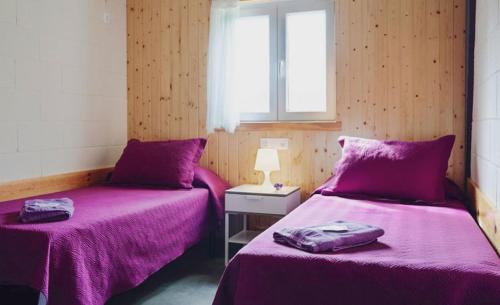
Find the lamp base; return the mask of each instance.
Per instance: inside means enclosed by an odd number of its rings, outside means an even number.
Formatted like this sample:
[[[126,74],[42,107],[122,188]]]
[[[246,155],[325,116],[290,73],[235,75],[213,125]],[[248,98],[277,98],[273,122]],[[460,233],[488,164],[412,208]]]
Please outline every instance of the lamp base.
[[[270,179],[270,171],[263,171],[264,175],[264,180],[261,186],[265,188],[273,189],[274,187]]]

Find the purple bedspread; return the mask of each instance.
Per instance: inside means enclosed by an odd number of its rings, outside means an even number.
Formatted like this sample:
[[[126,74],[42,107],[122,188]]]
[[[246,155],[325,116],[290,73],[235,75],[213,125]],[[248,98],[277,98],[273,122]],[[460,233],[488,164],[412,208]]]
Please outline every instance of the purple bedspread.
[[[213,192],[203,188],[195,188],[191,190],[169,190],[127,187],[97,186],[36,197],[41,198],[68,197],[74,201],[75,211],[72,218],[64,222],[32,224],[22,224],[18,222],[18,215],[24,200],[12,201],[0,204],[0,283],[26,285],[41,291],[48,299],[48,305],[103,305],[110,296],[137,286],[149,276],[177,257],[208,233],[208,228],[214,209],[221,205],[223,190],[216,187]]]
[[[257,237],[239,252],[229,264],[222,278],[213,305],[220,305],[403,305],[500,305],[500,259],[462,204],[456,201],[442,206],[421,206],[315,195],[301,206]],[[334,253],[312,254],[273,242],[272,233],[283,228],[327,223],[334,220],[352,221],[382,227],[386,233],[375,243]]]

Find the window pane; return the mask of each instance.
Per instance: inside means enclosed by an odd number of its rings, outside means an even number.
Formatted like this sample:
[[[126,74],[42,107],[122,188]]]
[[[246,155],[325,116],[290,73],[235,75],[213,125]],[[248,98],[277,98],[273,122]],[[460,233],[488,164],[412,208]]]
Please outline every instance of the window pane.
[[[286,106],[287,112],[326,112],[326,12],[322,10],[320,11],[313,11],[292,13],[286,14],[286,47],[287,69],[286,98]]]
[[[249,17],[240,17],[237,22],[236,31],[236,73],[237,77],[236,82],[236,93],[237,99],[240,104],[240,111],[243,113],[265,113],[270,111],[270,48],[269,35],[270,23],[269,16],[253,16]]]

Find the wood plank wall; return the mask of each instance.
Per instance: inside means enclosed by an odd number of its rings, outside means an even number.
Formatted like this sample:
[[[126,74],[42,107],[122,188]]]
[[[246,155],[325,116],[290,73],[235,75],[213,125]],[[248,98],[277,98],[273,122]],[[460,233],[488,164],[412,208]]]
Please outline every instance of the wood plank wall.
[[[303,200],[331,174],[340,154],[336,139],[340,134],[388,139],[416,140],[433,138],[452,133],[458,136],[450,163],[449,174],[458,184],[463,185],[464,158],[465,0],[336,0],[336,57],[337,119],[342,122],[342,131],[291,130],[287,131],[240,131],[233,134],[218,132],[209,136],[209,143],[201,162],[234,184],[255,183],[263,178],[253,168],[260,137],[285,137],[290,139],[290,150],[280,152],[281,171],[273,174],[273,179],[292,185],[301,185]],[[207,52],[210,0],[127,0],[128,52],[128,137],[146,140],[187,138],[205,136]]]

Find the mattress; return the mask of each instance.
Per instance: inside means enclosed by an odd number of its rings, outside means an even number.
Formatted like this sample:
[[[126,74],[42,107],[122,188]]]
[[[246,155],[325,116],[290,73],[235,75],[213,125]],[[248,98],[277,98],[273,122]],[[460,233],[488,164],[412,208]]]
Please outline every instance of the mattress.
[[[500,259],[461,202],[454,201],[438,206],[415,205],[369,200],[352,199],[315,195],[290,214],[254,239],[233,258],[226,269],[220,284],[213,305],[220,305],[376,305],[500,305]],[[334,253],[313,254],[273,242],[272,233],[282,228],[324,224],[334,220],[344,220],[379,226],[385,230],[385,234],[375,243]]]
[[[96,186],[36,197],[41,198],[69,197],[74,201],[75,211],[72,218],[62,222],[31,224],[20,224],[17,219],[24,200],[12,201],[0,204],[0,283],[29,286],[40,291],[49,305],[102,305],[111,296],[137,286],[151,274],[179,256],[189,247],[198,242],[207,232],[214,209],[209,190],[205,188],[195,188],[191,190],[171,190],[130,187]]]

